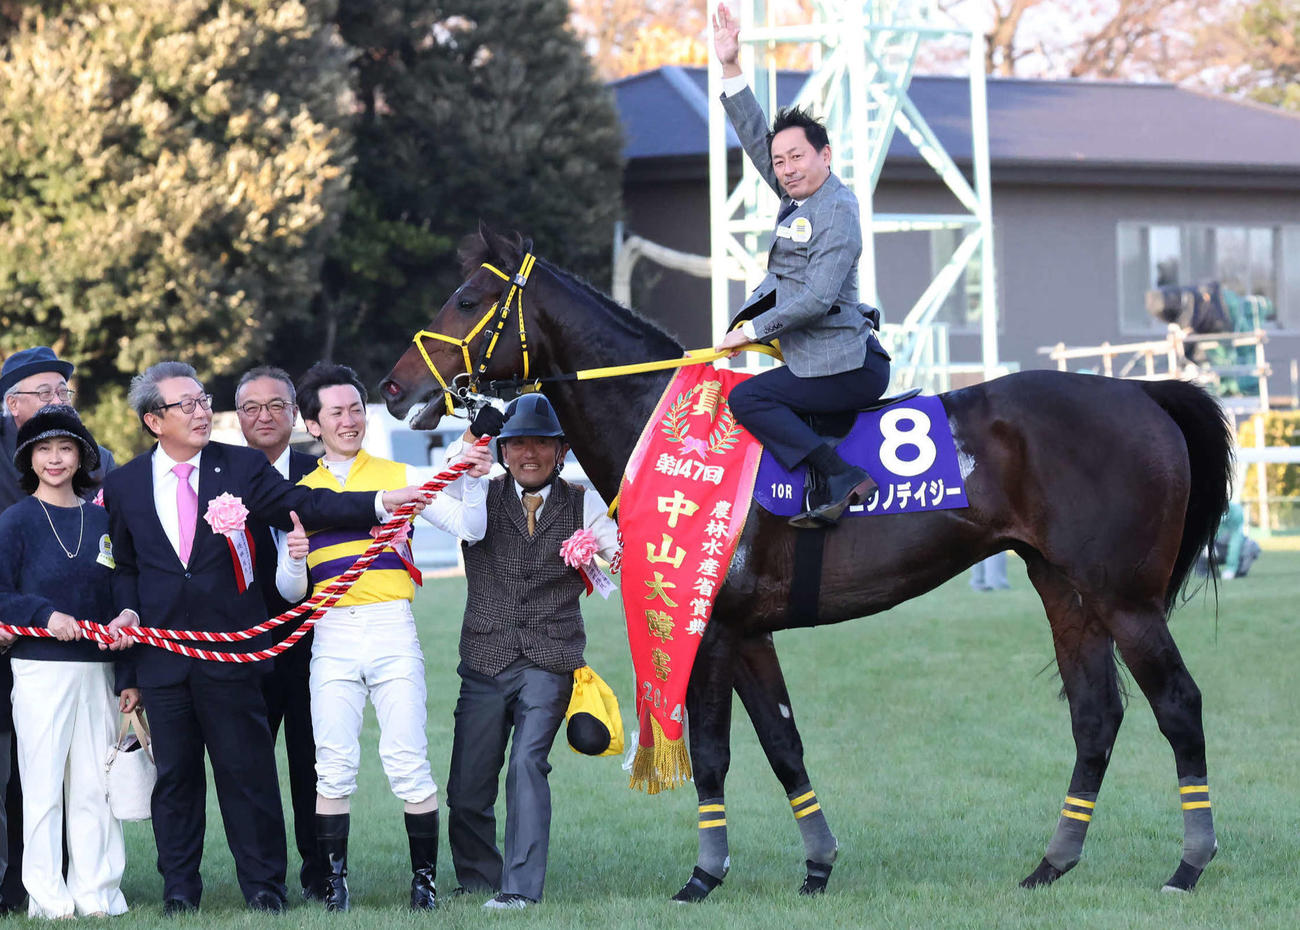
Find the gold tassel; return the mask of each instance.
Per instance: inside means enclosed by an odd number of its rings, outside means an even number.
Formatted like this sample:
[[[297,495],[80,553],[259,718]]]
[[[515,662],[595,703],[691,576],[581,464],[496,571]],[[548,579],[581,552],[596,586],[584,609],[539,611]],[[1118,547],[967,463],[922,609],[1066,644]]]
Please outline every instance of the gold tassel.
[[[688,750],[683,738],[672,740],[667,739],[658,720],[650,717],[652,745],[647,747],[639,743],[634,756],[629,787],[634,790],[642,790],[652,795],[668,789],[673,789],[691,778],[692,774]]]

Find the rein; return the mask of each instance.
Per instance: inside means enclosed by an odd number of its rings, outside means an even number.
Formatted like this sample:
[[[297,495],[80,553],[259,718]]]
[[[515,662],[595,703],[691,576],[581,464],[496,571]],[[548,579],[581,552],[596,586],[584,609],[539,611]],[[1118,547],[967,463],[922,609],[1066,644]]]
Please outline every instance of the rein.
[[[731,356],[730,352],[706,348],[687,350],[684,357],[588,369],[537,378],[529,378],[530,364],[523,310],[523,292],[537,260],[531,252],[525,252],[518,272],[512,277],[486,261],[480,266],[511,284],[504,300],[496,302],[462,339],[429,330],[419,330],[411,340],[442,390],[446,413],[454,416],[456,402],[464,404],[468,395],[479,394],[479,385],[511,314],[512,306],[517,316],[523,368],[520,378],[487,381],[489,389],[501,396],[501,390],[509,389],[516,393],[538,392],[544,384],[612,378],[709,363]],[[468,376],[466,388],[454,389],[447,383],[430,357],[424,345],[424,339],[433,339],[453,344],[461,350],[466,375],[456,375],[452,381]],[[477,367],[471,364],[469,346],[495,316],[495,325],[481,352]],[[744,347],[744,351],[753,351],[781,359],[779,351],[767,345],[754,343]]]

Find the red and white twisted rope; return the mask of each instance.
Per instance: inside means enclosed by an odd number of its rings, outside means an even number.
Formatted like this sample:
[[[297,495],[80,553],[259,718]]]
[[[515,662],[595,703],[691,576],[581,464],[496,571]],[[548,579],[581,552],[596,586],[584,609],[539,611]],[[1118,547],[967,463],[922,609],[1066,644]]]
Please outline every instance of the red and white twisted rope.
[[[414,503],[407,503],[398,508],[367,549],[346,571],[317,595],[277,616],[246,630],[228,633],[199,631],[185,631],[148,627],[125,627],[120,630],[122,635],[140,642],[190,657],[211,661],[245,663],[265,660],[286,651],[310,631],[327,610],[341,599],[369,566],[401,532],[403,524],[413,515]],[[183,645],[174,641],[235,642],[249,639],[304,616],[308,618],[284,640],[267,649],[248,653],[220,652]],[[434,476],[419,489],[427,504],[440,491],[458,479],[471,465],[461,460]],[[105,624],[88,621],[77,621],[86,638],[99,643],[113,642]],[[0,624],[0,630],[20,635],[50,638],[54,636],[48,629]],[[490,437],[482,436],[474,444],[480,447],[488,444]]]

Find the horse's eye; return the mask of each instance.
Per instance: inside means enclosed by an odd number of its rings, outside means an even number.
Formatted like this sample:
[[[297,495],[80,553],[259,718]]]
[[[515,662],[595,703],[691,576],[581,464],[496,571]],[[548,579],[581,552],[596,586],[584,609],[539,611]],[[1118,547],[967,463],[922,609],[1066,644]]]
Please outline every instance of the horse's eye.
[[[458,308],[462,310],[472,310],[477,306],[476,302],[467,298],[460,298],[458,301]]]

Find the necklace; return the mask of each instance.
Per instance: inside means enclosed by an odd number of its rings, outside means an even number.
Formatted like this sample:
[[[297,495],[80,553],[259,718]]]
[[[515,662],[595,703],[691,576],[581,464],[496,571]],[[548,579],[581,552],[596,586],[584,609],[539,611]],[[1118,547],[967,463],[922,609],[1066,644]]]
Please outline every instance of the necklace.
[[[78,538],[75,550],[69,551],[63,543],[54,525],[48,509],[43,501],[37,498],[46,516],[57,543],[68,558],[73,560],[78,554],[82,543],[84,532],[84,501],[79,501],[78,506],[80,521],[80,526]]]

